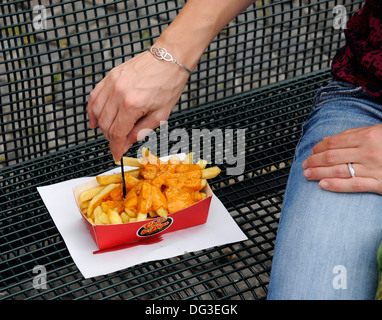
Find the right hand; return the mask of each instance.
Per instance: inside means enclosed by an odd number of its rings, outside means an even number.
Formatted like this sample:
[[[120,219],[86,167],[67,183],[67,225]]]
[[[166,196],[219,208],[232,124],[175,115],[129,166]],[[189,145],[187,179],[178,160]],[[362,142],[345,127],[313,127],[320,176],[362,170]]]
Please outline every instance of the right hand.
[[[166,121],[175,105],[178,101],[188,79],[188,73],[176,64],[169,62],[157,60],[150,52],[146,51],[111,70],[100,83],[99,82],[90,94],[88,106],[89,125],[94,130],[98,125],[109,142],[110,149],[115,161],[119,161],[133,143],[144,138],[148,132],[159,126],[162,121]]]

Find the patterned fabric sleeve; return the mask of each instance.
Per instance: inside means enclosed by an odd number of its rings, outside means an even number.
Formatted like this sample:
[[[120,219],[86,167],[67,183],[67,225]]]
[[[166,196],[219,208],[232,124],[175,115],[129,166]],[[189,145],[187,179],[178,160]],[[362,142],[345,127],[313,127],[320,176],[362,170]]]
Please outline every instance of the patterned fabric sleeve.
[[[382,101],[382,10],[381,1],[375,0],[366,0],[365,4],[354,16],[349,19],[345,32],[346,42],[345,46],[338,51],[332,62],[332,74],[338,78],[363,87],[366,91],[377,99]]]

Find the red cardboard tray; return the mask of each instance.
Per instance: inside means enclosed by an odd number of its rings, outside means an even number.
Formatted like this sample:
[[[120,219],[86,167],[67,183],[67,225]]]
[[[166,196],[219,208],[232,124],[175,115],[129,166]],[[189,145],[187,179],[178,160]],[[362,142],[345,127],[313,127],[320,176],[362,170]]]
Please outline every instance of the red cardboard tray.
[[[212,195],[212,192],[208,183],[202,191],[206,193],[207,197],[191,206],[174,213],[169,214],[167,218],[163,218],[159,217],[144,221],[105,225],[96,225],[91,223],[81,211],[79,197],[81,192],[99,185],[95,177],[92,181],[76,186],[73,190],[78,209],[90,232],[97,246],[100,250],[143,239],[160,233],[163,234],[198,225],[203,224],[207,221]]]

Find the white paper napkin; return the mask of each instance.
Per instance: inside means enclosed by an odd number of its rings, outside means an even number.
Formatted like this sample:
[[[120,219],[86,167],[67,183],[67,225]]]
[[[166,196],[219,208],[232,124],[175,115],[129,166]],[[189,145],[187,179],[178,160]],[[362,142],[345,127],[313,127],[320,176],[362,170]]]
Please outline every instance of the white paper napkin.
[[[93,252],[98,249],[85,224],[77,207],[73,193],[73,188],[78,185],[94,179],[96,177],[84,177],[37,188],[44,203],[64,240],[73,259],[82,274],[86,278],[107,274],[145,262],[159,260],[181,255],[190,252],[230,243],[247,240],[246,236],[237,225],[225,207],[215,195],[212,197],[208,219],[205,224],[164,234],[161,242],[148,245],[142,245],[111,252],[93,255]],[[106,173],[120,172],[119,167]],[[125,167],[125,171],[133,168]]]

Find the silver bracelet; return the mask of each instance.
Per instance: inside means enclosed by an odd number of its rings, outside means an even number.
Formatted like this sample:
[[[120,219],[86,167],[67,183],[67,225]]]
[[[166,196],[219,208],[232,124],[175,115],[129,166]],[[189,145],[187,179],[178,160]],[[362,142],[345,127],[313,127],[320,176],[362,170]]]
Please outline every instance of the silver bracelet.
[[[186,67],[174,59],[171,54],[169,54],[165,48],[150,47],[150,51],[154,56],[156,58],[160,60],[163,60],[174,63],[181,67],[191,75],[192,72]]]

